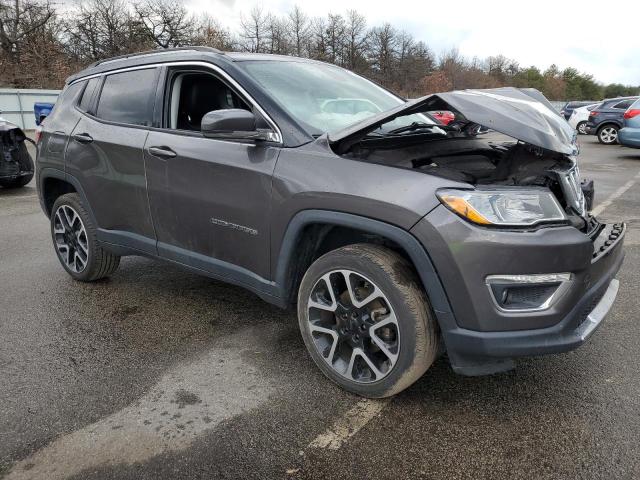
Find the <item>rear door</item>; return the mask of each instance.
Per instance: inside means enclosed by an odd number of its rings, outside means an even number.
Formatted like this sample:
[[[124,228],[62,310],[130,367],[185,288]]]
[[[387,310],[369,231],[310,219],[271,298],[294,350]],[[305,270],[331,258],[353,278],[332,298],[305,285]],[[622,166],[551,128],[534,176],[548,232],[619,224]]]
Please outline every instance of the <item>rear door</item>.
[[[72,133],[66,155],[67,172],[80,180],[97,222],[100,240],[124,245],[152,254],[156,253],[155,238],[148,205],[143,152],[143,147],[153,121],[155,90],[159,72],[159,68],[145,68],[114,73],[90,79],[78,108],[85,111]]]
[[[216,274],[221,274],[229,281],[244,284],[255,282],[259,284],[269,277],[269,235],[272,177],[280,147],[266,143],[236,142],[205,138],[200,131],[200,122],[203,115],[210,111],[229,108],[252,109],[252,103],[230,83],[230,79],[208,69],[185,66],[168,69],[164,76],[163,128],[149,132],[144,151],[147,172],[150,207],[158,242],[158,252],[163,257]]]

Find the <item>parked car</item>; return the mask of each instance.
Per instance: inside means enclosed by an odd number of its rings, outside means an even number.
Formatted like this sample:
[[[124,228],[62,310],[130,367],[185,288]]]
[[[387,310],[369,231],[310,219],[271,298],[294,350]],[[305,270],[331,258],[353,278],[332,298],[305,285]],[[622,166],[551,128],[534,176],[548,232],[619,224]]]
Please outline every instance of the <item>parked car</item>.
[[[585,129],[588,134],[596,135],[600,143],[609,145],[618,143],[618,131],[623,125],[623,117],[624,113],[639,97],[620,97],[618,98],[604,100],[599,106],[590,112],[588,121]]]
[[[434,111],[430,112],[426,112],[428,113],[433,117],[443,124],[446,125],[455,120],[455,115],[453,112],[447,111]]]
[[[43,125],[37,160],[39,197],[45,214],[50,218],[54,250],[63,268],[77,281],[90,282],[114,274],[123,255],[142,255],[167,261],[191,271],[247,288],[263,299],[282,308],[296,308],[300,330],[310,356],[324,374],[345,389],[369,398],[396,394],[415,382],[444,350],[455,372],[472,376],[512,369],[513,358],[572,350],[590,338],[613,304],[619,286],[615,276],[623,259],[624,224],[604,225],[589,214],[576,163],[575,133],[537,90],[505,88],[434,94],[408,102],[369,81],[336,66],[311,60],[262,54],[230,53],[196,47],[121,57],[97,63],[69,78],[54,110]],[[360,98],[381,110],[363,118],[362,111],[332,115],[320,108],[325,100]],[[456,127],[437,124],[422,112],[445,110],[456,112]],[[514,140],[497,143],[473,134],[482,123]]]
[[[569,125],[573,128],[578,131],[579,134],[586,135],[586,127],[589,117],[590,112],[596,108],[600,105],[600,103],[596,103],[590,105],[581,107],[574,109],[568,121]]]
[[[39,126],[44,119],[50,114],[54,107],[54,103],[42,102],[35,102],[34,105],[34,110],[35,120],[36,126]]]
[[[568,121],[572,114],[575,109],[593,104],[598,102],[592,101],[571,101],[573,102],[568,102],[564,105],[560,111],[560,114]]]
[[[623,115],[623,128],[618,131],[618,139],[619,143],[625,146],[635,148],[640,148],[640,98],[632,104]]]
[[[0,117],[0,146],[2,155],[0,157],[0,187],[7,188],[16,188],[23,187],[31,181],[34,175],[34,163],[27,149],[25,142],[28,138],[20,127]]]

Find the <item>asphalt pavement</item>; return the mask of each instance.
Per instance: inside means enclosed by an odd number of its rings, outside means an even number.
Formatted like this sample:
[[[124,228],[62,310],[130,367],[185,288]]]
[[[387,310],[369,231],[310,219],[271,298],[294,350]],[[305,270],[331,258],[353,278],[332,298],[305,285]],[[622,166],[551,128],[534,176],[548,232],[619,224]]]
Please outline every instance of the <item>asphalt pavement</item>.
[[[72,281],[58,263],[51,244],[48,221],[40,209],[33,182],[22,190],[0,192],[0,477],[8,479],[102,479],[217,478],[302,479],[321,478],[528,479],[640,479],[640,291],[640,150],[599,145],[594,137],[581,137],[581,174],[596,181],[596,209],[602,221],[627,221],[626,260],[619,274],[620,291],[612,312],[590,342],[572,353],[520,360],[515,371],[489,377],[471,378],[456,375],[442,358],[416,384],[390,400],[370,402],[346,393],[326,380],[309,358],[299,334],[295,314],[272,307],[245,290],[181,271],[176,267],[142,258],[126,257],[112,278],[89,285]]]

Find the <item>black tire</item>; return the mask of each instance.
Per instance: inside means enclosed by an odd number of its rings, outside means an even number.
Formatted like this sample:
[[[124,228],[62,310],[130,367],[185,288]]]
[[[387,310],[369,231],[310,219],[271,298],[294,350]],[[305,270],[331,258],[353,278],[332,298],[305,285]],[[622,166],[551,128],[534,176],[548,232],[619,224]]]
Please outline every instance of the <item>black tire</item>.
[[[118,268],[120,261],[120,257],[103,249],[97,241],[96,228],[90,216],[83,205],[78,193],[68,193],[57,198],[53,206],[51,214],[51,233],[55,251],[61,264],[70,276],[76,280],[83,282],[92,282],[109,276]],[[67,264],[56,244],[56,233],[54,233],[56,214],[62,206],[69,206],[77,213],[84,227],[86,234],[86,246],[88,251],[86,260],[86,264],[82,271],[74,271]]]
[[[322,256],[311,265],[303,277],[299,290],[298,301],[298,317],[300,329],[306,346],[314,362],[327,377],[348,391],[369,398],[382,398],[397,394],[411,385],[424,374],[437,357],[439,350],[439,330],[426,295],[412,266],[401,256],[392,250],[372,244],[356,244],[337,249]],[[323,275],[342,268],[367,278],[382,291],[394,312],[398,327],[399,346],[395,363],[380,380],[363,383],[347,378],[326,361],[316,345],[311,329],[308,301]],[[337,313],[327,312],[328,316],[339,322]]]
[[[618,133],[619,127],[614,124],[605,124],[598,129],[597,134],[598,141],[602,144],[609,145],[613,145],[618,143]]]
[[[34,164],[25,144],[21,143],[17,151],[14,155],[14,160],[17,160],[20,166],[20,172],[29,172],[29,173],[13,179],[8,180],[4,179],[5,180],[0,179],[0,186],[6,188],[20,188],[28,184],[33,179],[34,173]]]
[[[587,134],[586,129],[587,122],[586,121],[582,121],[581,123],[580,121],[576,127],[576,131],[579,133],[577,134],[585,135]]]

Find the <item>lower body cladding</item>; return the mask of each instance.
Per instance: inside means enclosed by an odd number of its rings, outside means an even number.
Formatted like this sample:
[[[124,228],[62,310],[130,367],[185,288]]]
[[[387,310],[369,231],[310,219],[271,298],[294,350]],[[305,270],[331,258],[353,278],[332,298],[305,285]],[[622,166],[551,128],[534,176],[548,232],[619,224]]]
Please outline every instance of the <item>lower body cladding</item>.
[[[445,291],[450,309],[434,308],[452,367],[456,372],[467,375],[491,374],[513,368],[513,358],[568,351],[581,345],[593,334],[613,304],[618,288],[618,281],[614,278],[624,259],[623,240],[626,228],[624,224],[600,226],[590,237],[572,226],[550,227],[528,232],[507,231],[474,226],[440,205],[411,230],[428,252]]]

